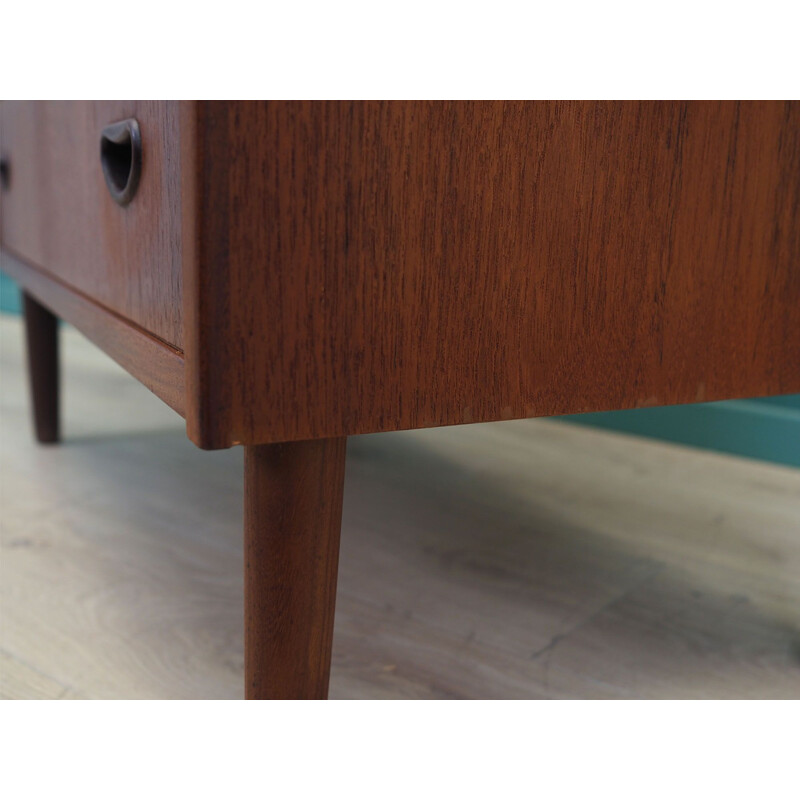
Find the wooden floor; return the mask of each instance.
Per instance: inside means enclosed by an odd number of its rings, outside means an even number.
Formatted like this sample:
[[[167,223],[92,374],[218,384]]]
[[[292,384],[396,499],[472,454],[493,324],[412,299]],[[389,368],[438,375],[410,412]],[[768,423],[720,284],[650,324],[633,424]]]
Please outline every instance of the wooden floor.
[[[335,698],[800,698],[800,471],[540,420],[353,438],[349,443],[331,694]],[[64,445],[36,447],[30,437],[19,319],[2,317],[1,398],[0,696],[11,698],[233,698],[242,697],[242,451],[202,452],[186,441],[181,420],[74,331],[64,330]]]

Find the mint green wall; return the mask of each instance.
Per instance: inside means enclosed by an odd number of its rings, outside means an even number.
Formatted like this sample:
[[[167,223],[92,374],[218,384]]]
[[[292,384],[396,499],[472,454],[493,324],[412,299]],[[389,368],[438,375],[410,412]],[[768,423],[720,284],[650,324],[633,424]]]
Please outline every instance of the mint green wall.
[[[560,417],[564,422],[625,432],[800,467],[800,394],[781,397],[641,409],[630,411],[595,413]],[[12,281],[0,272],[0,311],[17,313],[20,309],[19,292]]]

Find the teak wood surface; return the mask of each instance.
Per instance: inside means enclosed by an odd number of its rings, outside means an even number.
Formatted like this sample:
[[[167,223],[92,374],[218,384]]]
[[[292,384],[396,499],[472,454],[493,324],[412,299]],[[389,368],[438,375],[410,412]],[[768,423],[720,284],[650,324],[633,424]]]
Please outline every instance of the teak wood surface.
[[[184,402],[189,437],[203,448],[331,437],[388,430],[800,391],[800,102],[492,102],[235,102],[7,104],[1,106],[2,155],[9,165],[10,183],[2,198],[3,247],[172,346],[185,360]],[[126,115],[138,116],[145,154],[139,192],[127,208],[116,207],[103,184],[97,143],[101,127]]]
[[[72,290],[58,280],[56,280],[3,251],[2,270],[15,279],[43,304],[61,318],[69,321],[92,341],[100,344],[103,350],[175,411],[184,416],[184,363],[183,354],[129,321],[100,306],[90,298]]]
[[[200,103],[184,108],[184,251],[189,435],[202,447],[311,438],[430,426],[800,391],[800,103],[629,102],[521,103],[494,102],[294,103]]]
[[[177,349],[183,348],[181,251],[180,168],[178,109],[175,103],[120,101],[82,102],[3,102],[0,111],[0,148],[8,166],[8,189],[4,192],[0,222],[3,246],[151,333]],[[135,202],[124,208],[115,204],[106,187],[100,165],[100,133],[109,123],[132,117],[137,118],[145,134],[142,176]]]
[[[26,335],[26,346],[35,435],[38,441],[43,444],[57,443],[60,437],[59,401],[60,395],[58,319],[52,312],[40,304],[28,294],[23,294],[23,301]]]
[[[319,699],[327,697],[331,659],[344,479],[346,442],[344,438],[245,448],[244,495],[245,694],[248,699],[305,697]]]
[[[5,103],[0,106],[3,264],[33,298],[27,303],[34,407],[46,439],[57,416],[57,349],[40,304],[73,323],[186,418],[188,436],[207,450],[246,444],[246,673],[248,697],[321,697],[327,693],[345,440],[351,434],[800,391],[800,102],[204,102],[181,103]],[[98,144],[102,128],[134,116],[142,133],[142,166],[138,191],[124,208],[115,203],[103,182]]]

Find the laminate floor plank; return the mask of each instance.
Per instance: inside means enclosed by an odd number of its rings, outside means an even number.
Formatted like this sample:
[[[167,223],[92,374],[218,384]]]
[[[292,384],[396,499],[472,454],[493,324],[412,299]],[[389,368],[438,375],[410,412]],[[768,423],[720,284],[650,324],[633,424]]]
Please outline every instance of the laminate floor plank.
[[[551,421],[533,420],[359,437],[349,440],[331,688],[332,698],[631,698],[800,697],[800,471]],[[63,445],[36,447],[31,437],[20,319],[2,315],[0,326],[0,694],[3,698],[234,698],[243,696],[242,556],[242,454],[240,449],[208,453],[187,442],[181,419],[69,327],[63,329]]]

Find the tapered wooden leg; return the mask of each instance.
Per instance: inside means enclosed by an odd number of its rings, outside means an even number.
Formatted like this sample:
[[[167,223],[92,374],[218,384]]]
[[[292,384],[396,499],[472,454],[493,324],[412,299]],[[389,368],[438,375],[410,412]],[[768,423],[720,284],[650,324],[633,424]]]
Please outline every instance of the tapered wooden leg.
[[[326,699],[328,691],[336,589],[344,477],[346,438],[245,447],[245,694],[247,699]]]
[[[58,320],[52,313],[25,292],[23,296],[30,389],[36,438],[41,443],[54,443],[59,441],[59,365],[58,342]]]

